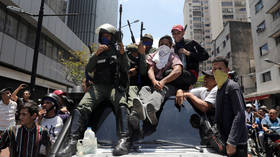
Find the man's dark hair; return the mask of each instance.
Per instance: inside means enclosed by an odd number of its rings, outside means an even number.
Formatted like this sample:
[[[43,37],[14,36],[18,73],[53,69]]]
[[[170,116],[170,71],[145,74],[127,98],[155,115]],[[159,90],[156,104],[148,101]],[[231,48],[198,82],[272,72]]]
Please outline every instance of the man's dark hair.
[[[39,109],[37,103],[33,101],[31,101],[24,103],[24,105],[20,108],[23,109],[27,109],[31,116],[35,113],[38,115]]]
[[[213,63],[219,62],[223,62],[226,66],[228,68],[229,61],[224,57],[220,56],[217,56],[217,58],[216,56],[212,62]]]
[[[173,42],[172,37],[168,35],[164,35],[166,36],[161,37],[159,41],[159,45],[160,43],[160,41],[164,39],[167,39],[168,40],[170,45],[172,46]]]

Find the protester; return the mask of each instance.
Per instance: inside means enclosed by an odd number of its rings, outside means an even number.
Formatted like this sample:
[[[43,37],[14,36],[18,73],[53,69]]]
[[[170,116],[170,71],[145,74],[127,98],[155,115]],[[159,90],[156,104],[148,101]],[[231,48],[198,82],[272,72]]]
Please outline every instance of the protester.
[[[213,125],[214,121],[216,98],[217,88],[215,79],[213,74],[212,71],[201,71],[204,76],[204,87],[200,87],[192,89],[189,91],[177,90],[176,97],[176,103],[181,106],[183,105],[183,100],[188,100],[188,102],[192,105],[195,110],[200,116],[201,117],[205,118],[206,117],[210,124]],[[199,121],[199,131],[201,139],[201,145],[207,145],[209,144],[209,140],[208,129],[205,123],[200,123]]]
[[[186,89],[189,89],[189,86],[194,84],[197,80],[199,71],[199,62],[209,59],[209,55],[205,49],[199,44],[196,41],[192,40],[184,39],[185,30],[183,26],[181,25],[174,25],[171,30],[172,35],[175,42],[174,51],[180,58],[182,62],[183,66],[183,71],[182,76],[185,80],[183,85],[179,85],[181,86],[182,89],[182,86]]]
[[[218,56],[212,62],[212,69],[218,88],[216,99],[215,121],[217,122],[218,129],[222,136],[222,140],[226,143],[226,153],[230,156],[243,157],[247,156],[247,144],[248,132],[246,126],[245,108],[245,104],[243,96],[240,88],[238,84],[232,80],[228,78],[228,72],[229,70],[228,65],[228,61],[223,57]]]
[[[200,87],[189,90],[191,91],[186,91],[180,90],[182,89],[177,90],[176,99],[176,103],[180,105],[184,104],[183,103],[183,100],[189,99],[193,104],[195,108],[204,113],[205,113],[213,108],[215,108],[216,98],[217,88],[215,79],[213,74],[212,71],[202,71],[202,73],[204,76],[204,87]]]
[[[42,98],[42,109],[39,113],[38,122],[41,126],[46,128],[48,129],[52,144],[53,143],[55,143],[55,141],[57,138],[63,126],[63,121],[61,117],[57,114],[58,106],[58,96],[52,93],[49,93]]]
[[[133,108],[137,113],[139,118],[142,120],[148,119],[152,125],[157,125],[158,121],[156,116],[156,112],[159,111],[164,101],[170,96],[176,94],[176,88],[169,83],[176,79],[181,74],[182,68],[182,64],[178,56],[173,52],[172,47],[172,38],[167,35],[162,37],[159,41],[159,47],[157,51],[149,55],[147,59],[148,69],[148,76],[152,83],[152,86],[144,86],[139,92],[139,97],[133,98]],[[164,76],[164,71],[171,69],[173,70],[166,76]]]
[[[271,146],[268,142],[268,138],[269,139],[273,141],[280,139],[280,118],[278,118],[277,111],[274,109],[270,109],[269,112],[269,116],[263,119],[262,120],[262,127],[265,133],[264,136],[264,143],[266,155],[269,157],[272,156],[273,150]]]
[[[64,122],[66,121],[70,114],[70,113],[67,108],[68,105],[68,109],[71,105],[74,105],[72,100],[68,98],[66,93],[61,90],[56,90],[52,93],[58,96],[58,113],[57,113],[61,118],[63,121]]]
[[[0,90],[1,97],[0,104],[0,134],[8,128],[16,125],[15,116],[16,111],[17,107],[17,103],[11,100],[11,88],[4,88]]]
[[[26,102],[22,107],[20,111],[20,121],[21,125],[14,126],[7,128],[0,138],[0,150],[4,149],[8,147],[9,147],[10,153],[10,157],[18,157],[25,156],[32,157],[30,156],[39,157],[45,157],[47,156],[51,146],[50,140],[47,129],[38,125],[36,125],[34,121],[37,117],[38,113],[38,105],[33,102]],[[46,154],[41,154],[44,153]]]
[[[16,91],[15,89],[11,96],[11,99],[17,103],[16,121],[18,124],[19,118],[19,113],[21,106],[23,106],[25,102],[33,101],[31,100],[30,99],[30,91],[26,89],[27,87],[27,85],[25,84],[21,84],[17,87]],[[18,92],[24,89],[25,89],[23,93],[22,98],[17,96]]]

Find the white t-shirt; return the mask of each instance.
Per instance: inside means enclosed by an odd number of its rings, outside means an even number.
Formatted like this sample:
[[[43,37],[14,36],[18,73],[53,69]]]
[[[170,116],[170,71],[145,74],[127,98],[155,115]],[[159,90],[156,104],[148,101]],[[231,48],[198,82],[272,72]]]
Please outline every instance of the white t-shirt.
[[[17,109],[17,103],[11,100],[10,101],[8,105],[4,104],[2,100],[0,100],[0,130],[3,131],[7,128],[12,127],[10,126],[15,126],[16,124],[15,118],[15,114]]]
[[[63,126],[63,120],[58,116],[56,116],[52,118],[46,118],[44,117],[41,122],[41,126],[47,128],[49,132],[50,138],[53,144],[57,138],[57,137],[59,134]]]
[[[203,87],[195,88],[191,90],[190,89],[190,93],[191,93],[197,97],[205,101],[206,102],[211,103],[213,106],[214,108],[216,103],[216,97],[217,91],[218,89],[216,85],[214,88],[212,88],[209,92],[206,87]]]
[[[246,121],[246,123],[251,123],[252,125],[253,121],[253,113],[251,112],[247,113],[249,112],[245,111]]]

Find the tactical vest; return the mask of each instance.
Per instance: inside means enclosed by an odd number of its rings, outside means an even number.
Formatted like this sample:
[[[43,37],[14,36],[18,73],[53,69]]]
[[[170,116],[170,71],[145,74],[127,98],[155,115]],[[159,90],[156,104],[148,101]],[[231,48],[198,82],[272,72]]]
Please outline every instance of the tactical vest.
[[[117,59],[116,50],[112,49],[113,50],[109,50],[105,51],[98,55],[98,58],[95,70],[93,79],[95,84],[114,84],[114,78],[116,74]]]

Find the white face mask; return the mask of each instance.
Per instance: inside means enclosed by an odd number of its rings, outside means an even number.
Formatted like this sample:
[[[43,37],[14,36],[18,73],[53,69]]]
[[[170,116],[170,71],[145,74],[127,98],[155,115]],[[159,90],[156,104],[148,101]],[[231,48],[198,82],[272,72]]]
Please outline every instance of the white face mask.
[[[161,45],[158,49],[159,49],[159,56],[163,57],[164,56],[168,54],[170,54],[168,53],[172,50],[167,46],[165,45]]]

